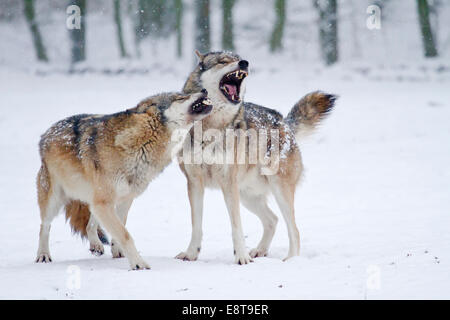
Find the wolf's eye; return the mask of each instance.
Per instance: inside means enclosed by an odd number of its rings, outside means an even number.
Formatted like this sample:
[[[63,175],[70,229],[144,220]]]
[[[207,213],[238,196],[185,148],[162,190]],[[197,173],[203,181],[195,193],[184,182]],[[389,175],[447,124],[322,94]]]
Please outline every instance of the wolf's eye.
[[[219,61],[218,63],[223,65],[228,63],[226,62],[228,61]]]

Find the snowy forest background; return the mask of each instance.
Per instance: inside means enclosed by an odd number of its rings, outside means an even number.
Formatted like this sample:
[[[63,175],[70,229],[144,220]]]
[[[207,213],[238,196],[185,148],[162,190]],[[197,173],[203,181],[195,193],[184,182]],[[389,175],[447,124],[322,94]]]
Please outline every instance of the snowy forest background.
[[[0,246],[0,299],[362,299],[450,299],[450,196],[450,0],[149,0],[78,0],[0,0],[0,242],[7,245]],[[300,256],[283,262],[288,249],[287,230],[275,201],[270,198],[269,205],[280,219],[268,256],[244,266],[234,264],[229,218],[222,194],[217,189],[205,192],[202,251],[197,262],[187,262],[174,259],[188,244],[191,231],[190,211],[185,178],[176,164],[171,164],[132,205],[126,225],[143,257],[153,269],[129,273],[127,259],[112,259],[109,246],[102,257],[91,256],[88,244],[72,234],[62,214],[55,218],[50,236],[51,264],[35,264],[40,219],[36,196],[36,177],[40,164],[38,144],[41,135],[55,122],[71,115],[85,113],[108,114],[132,107],[144,98],[159,92],[179,91],[196,62],[195,50],[233,50],[250,63],[244,100],[279,110],[284,116],[305,93],[321,90],[339,95],[335,108],[313,136],[299,142],[305,169],[304,177],[296,192],[295,207],[301,242]],[[262,234],[261,222],[241,205],[243,229],[248,250],[256,246]],[[81,9],[80,29],[70,29],[75,25],[73,3]]]
[[[95,1],[23,0],[2,0],[0,4],[0,34],[3,43],[0,55],[0,66],[24,69],[29,69],[36,66],[35,61],[39,61],[39,70],[119,73],[124,72],[148,72],[155,68],[169,70],[179,65],[192,66],[195,61],[193,51],[227,50],[236,51],[244,57],[282,58],[303,65],[331,65],[335,64],[365,62],[371,65],[406,65],[426,57],[450,57],[450,31],[448,19],[450,15],[450,2],[440,0],[379,0],[367,1],[345,0],[197,0],[99,0]],[[68,29],[75,24],[73,9],[69,5],[77,5],[81,10],[81,29]]]

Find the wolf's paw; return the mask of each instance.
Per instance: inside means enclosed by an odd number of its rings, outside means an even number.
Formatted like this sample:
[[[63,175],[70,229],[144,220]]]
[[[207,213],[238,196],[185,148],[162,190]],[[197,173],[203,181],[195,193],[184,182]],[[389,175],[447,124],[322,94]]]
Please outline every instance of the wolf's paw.
[[[186,251],[188,252],[182,252],[178,254],[175,258],[178,259],[186,261],[193,261],[197,260],[198,256],[198,252]]]
[[[89,249],[92,254],[96,256],[100,256],[104,254],[104,247],[101,243],[97,244],[91,243],[90,245],[90,249]]]
[[[266,249],[255,248],[251,250],[250,253],[251,258],[263,257],[267,256],[268,250]]]
[[[254,261],[252,259],[251,257],[247,252],[246,250],[243,250],[239,251],[235,251],[235,263],[241,265],[247,264]]]
[[[41,253],[40,255],[39,253],[35,261],[37,263],[47,263],[52,262],[52,260],[50,254],[46,253]]]
[[[130,262],[130,266],[131,270],[144,270],[151,269],[149,265],[141,258],[137,260],[136,261]]]
[[[118,245],[113,242],[111,242],[111,249],[112,257],[115,258],[122,258],[126,256],[122,253],[122,252],[118,246]]]
[[[300,255],[298,254],[288,254],[288,256],[283,259],[284,262],[288,260],[293,257],[298,256]]]

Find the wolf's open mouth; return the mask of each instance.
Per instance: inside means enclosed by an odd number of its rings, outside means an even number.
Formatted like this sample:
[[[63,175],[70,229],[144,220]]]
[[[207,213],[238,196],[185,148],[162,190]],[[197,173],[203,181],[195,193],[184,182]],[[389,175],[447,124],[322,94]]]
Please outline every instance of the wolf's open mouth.
[[[210,99],[206,97],[202,97],[198,99],[191,105],[191,114],[208,114],[212,109],[212,103]]]
[[[225,75],[220,82],[219,87],[222,92],[228,100],[234,103],[240,102],[240,94],[241,84],[243,80],[248,74],[246,71],[240,70],[236,70]]]

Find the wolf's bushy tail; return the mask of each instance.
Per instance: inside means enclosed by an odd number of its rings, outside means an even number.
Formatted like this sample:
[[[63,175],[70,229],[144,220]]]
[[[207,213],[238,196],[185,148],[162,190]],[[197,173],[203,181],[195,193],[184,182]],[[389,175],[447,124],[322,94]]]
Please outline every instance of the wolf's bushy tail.
[[[66,221],[68,221],[74,234],[79,234],[83,238],[87,238],[87,225],[89,221],[91,214],[88,204],[77,200],[72,200],[65,205]],[[99,227],[97,231],[99,238],[103,244],[109,244],[108,238],[100,227]]]
[[[315,91],[304,96],[300,101],[295,104],[289,113],[284,119],[294,133],[298,142],[304,137],[310,134],[332,109],[338,96],[332,94],[328,94],[320,91]]]

